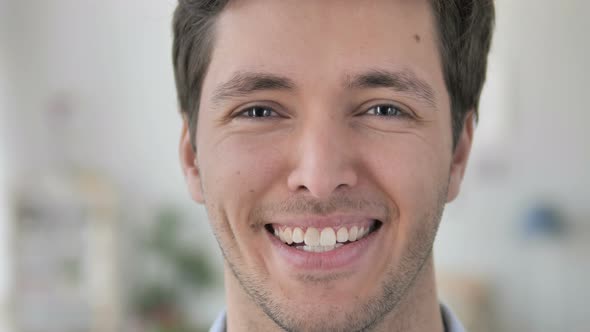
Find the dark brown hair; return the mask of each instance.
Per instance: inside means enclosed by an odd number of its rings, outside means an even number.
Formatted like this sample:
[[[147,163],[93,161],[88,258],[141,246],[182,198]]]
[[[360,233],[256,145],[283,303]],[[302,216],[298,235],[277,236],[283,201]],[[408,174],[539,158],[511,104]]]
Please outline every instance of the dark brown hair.
[[[440,54],[446,86],[451,100],[451,108],[453,141],[456,145],[467,112],[473,110],[477,116],[479,99],[486,75],[487,58],[490,47],[495,15],[493,0],[429,0],[433,11],[438,34]],[[217,17],[230,0],[179,0],[173,19],[173,64],[179,103],[181,111],[188,121],[193,149],[195,146],[195,132],[202,85],[210,60],[214,39],[214,24]]]

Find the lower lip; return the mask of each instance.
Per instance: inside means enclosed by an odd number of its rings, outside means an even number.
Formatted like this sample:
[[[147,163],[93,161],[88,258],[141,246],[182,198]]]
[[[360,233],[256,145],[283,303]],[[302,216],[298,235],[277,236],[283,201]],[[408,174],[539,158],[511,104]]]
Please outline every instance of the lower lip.
[[[284,243],[268,232],[266,232],[270,239],[272,245],[277,253],[292,267],[299,270],[328,271],[352,267],[360,262],[362,257],[366,254],[376,240],[381,227],[378,231],[372,232],[362,239],[342,246],[342,247],[334,249],[330,251],[318,253],[314,252],[309,252],[289,246]]]

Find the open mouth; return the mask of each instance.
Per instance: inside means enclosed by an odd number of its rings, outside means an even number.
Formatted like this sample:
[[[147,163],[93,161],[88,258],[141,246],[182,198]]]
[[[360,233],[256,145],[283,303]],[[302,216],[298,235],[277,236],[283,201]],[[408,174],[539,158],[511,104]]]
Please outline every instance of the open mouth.
[[[320,253],[334,250],[359,241],[373,233],[377,232],[382,227],[382,222],[378,220],[372,220],[367,223],[318,228],[314,227],[289,226],[274,224],[266,224],[265,229],[286,245],[303,251]]]

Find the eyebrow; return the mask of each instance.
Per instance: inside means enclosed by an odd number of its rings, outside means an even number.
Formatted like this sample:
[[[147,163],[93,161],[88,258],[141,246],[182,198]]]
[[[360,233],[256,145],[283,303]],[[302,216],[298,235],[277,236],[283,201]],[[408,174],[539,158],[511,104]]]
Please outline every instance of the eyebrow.
[[[387,88],[398,92],[409,93],[433,107],[436,106],[433,87],[424,80],[420,78],[412,71],[408,70],[396,71],[392,71],[381,69],[372,69],[366,72],[350,76],[348,76],[344,83],[345,87],[349,89]],[[218,86],[213,93],[212,101],[215,106],[225,100],[245,96],[252,93],[260,91],[277,90],[294,90],[296,86],[293,80],[287,77],[269,73],[257,72],[237,72],[227,81]]]
[[[380,69],[373,69],[368,71],[348,78],[345,85],[350,89],[388,88],[398,92],[409,93],[433,107],[436,106],[435,102],[434,91],[430,84],[417,76],[414,72],[409,70],[395,71],[397,72]]]
[[[212,102],[217,104],[227,99],[235,98],[247,95],[258,91],[277,90],[295,90],[295,83],[290,79],[286,77],[268,73],[250,72],[237,72],[226,82],[216,88],[213,93]]]

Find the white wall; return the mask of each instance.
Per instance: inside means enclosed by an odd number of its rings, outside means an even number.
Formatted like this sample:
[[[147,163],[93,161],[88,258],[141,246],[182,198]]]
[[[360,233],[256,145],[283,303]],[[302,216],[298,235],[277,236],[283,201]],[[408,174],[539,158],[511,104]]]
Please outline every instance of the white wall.
[[[6,65],[1,67],[0,82],[6,85],[6,95],[10,97],[10,106],[0,98],[1,151],[4,157],[0,162],[0,180],[5,179],[7,183],[0,182],[0,190],[14,192],[65,159],[73,165],[103,174],[118,186],[123,208],[120,229],[133,230],[129,222],[142,223],[152,220],[154,211],[164,204],[171,203],[184,208],[189,217],[198,221],[197,226],[205,225],[202,210],[190,202],[180,170],[177,151],[181,122],[177,110],[171,55],[171,14],[176,4],[174,0],[90,1],[68,0],[7,0],[0,11],[0,32],[6,35],[0,46]],[[10,289],[5,280],[12,273],[7,250],[10,244],[9,223],[0,224],[0,306]],[[60,98],[64,98],[72,111],[69,124],[52,129],[47,126],[48,112]],[[206,226],[202,237],[213,244],[212,236]],[[2,207],[4,200],[0,196],[0,213],[5,211]],[[0,331],[12,331],[8,327],[0,326]],[[60,130],[57,140],[51,135]],[[120,235],[124,240],[133,234]]]
[[[587,16],[590,11],[590,3],[583,0],[551,1],[505,1],[496,1],[498,21],[490,63],[489,80],[482,99],[480,128],[476,134],[473,156],[460,197],[448,207],[435,248],[437,263],[442,269],[470,275],[482,276],[489,281],[492,291],[492,300],[501,316],[497,331],[582,331],[590,327],[587,306],[590,290],[586,283],[590,275],[590,241],[590,206],[588,202],[590,195],[590,132],[587,128],[590,121],[587,99],[590,94],[588,79],[590,72],[590,40],[587,35],[590,25]],[[554,240],[527,239],[522,228],[525,212],[540,199],[559,207],[568,228],[566,234]]]
[[[7,143],[5,130],[6,124],[4,120],[5,114],[9,107],[8,82],[6,74],[6,54],[5,50],[6,42],[6,27],[4,23],[6,19],[6,1],[0,0],[0,331],[12,331],[10,324],[9,306],[11,283],[11,266],[12,262],[10,248],[11,229],[10,216],[11,212],[9,203],[8,192],[8,180],[9,166],[6,159],[5,147]]]
[[[149,197],[155,201],[162,199],[181,199],[186,197],[177,159],[176,147],[181,123],[177,114],[171,60],[170,20],[175,1],[122,1],[110,0],[97,2],[71,0],[37,1],[11,1],[10,31],[13,37],[10,41],[10,75],[16,96],[18,111],[11,114],[8,120],[11,124],[10,138],[16,143],[9,152],[18,166],[19,173],[35,172],[51,159],[47,139],[47,129],[43,122],[47,116],[47,110],[58,95],[66,95],[74,112],[69,130],[65,138],[69,143],[67,152],[74,163],[91,166],[112,176],[129,193]]]

